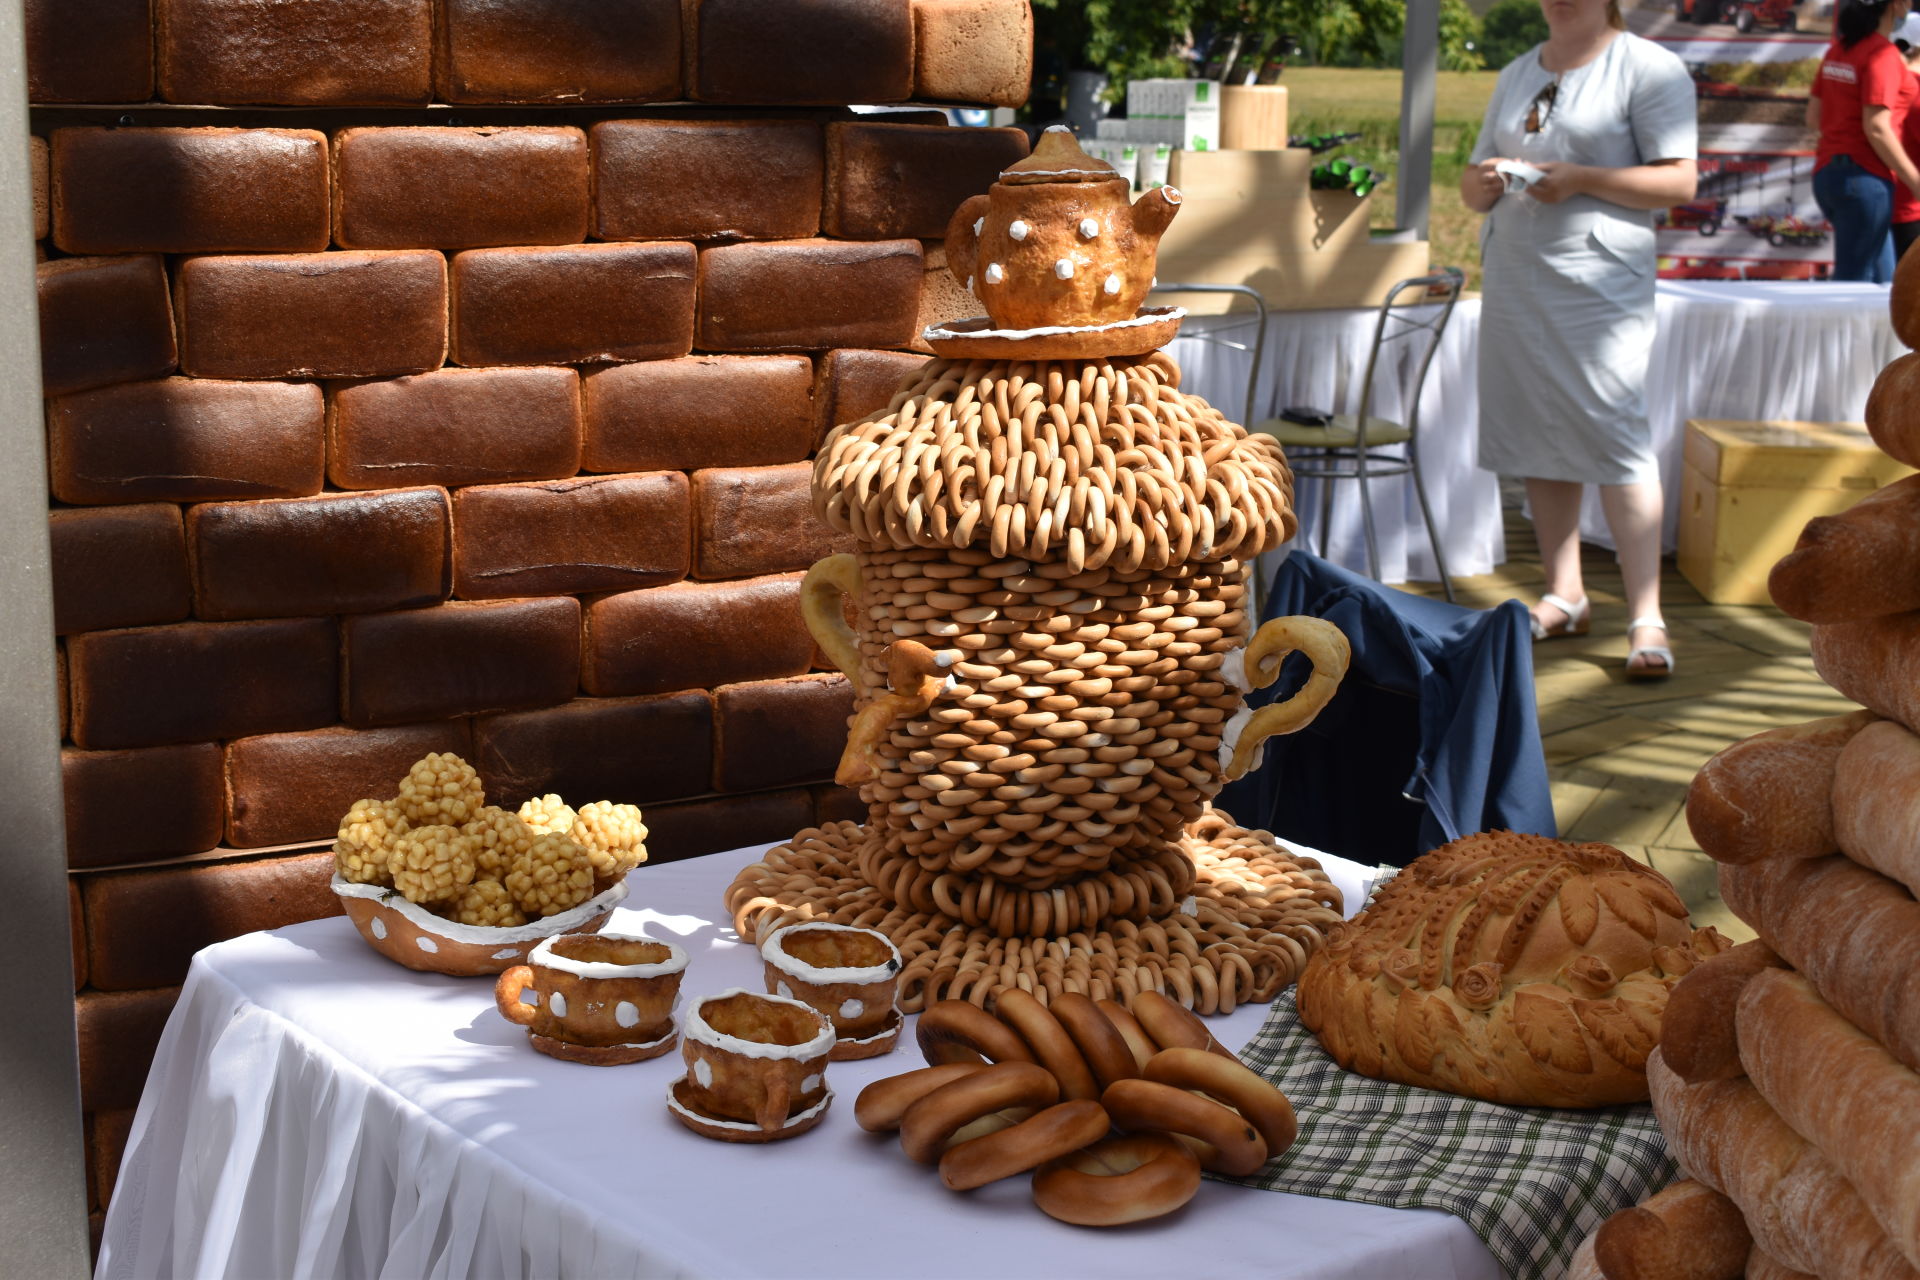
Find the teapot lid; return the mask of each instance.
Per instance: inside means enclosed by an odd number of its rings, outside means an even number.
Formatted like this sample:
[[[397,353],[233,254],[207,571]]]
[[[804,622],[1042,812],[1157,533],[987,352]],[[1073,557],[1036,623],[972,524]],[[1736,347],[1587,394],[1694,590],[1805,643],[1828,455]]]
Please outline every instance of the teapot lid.
[[[1108,162],[1086,155],[1070,129],[1063,125],[1054,125],[1047,128],[1028,157],[1001,172],[999,182],[1015,186],[1056,183],[1127,182]]]

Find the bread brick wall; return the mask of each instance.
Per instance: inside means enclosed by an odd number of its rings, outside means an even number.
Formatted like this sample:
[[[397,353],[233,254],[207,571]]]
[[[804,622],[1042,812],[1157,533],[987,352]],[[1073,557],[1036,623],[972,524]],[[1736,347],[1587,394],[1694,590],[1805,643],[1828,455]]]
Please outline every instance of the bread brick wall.
[[[465,754],[500,804],[548,792],[643,805],[655,862],[784,838],[814,822],[859,815],[851,793],[830,784],[854,693],[822,660],[799,615],[800,570],[839,547],[810,513],[810,460],[827,428],[886,407],[926,322],[962,313],[939,277],[946,214],[1027,151],[1019,131],[951,129],[938,111],[856,116],[846,105],[940,99],[1016,104],[1031,73],[1030,19],[1024,0],[344,0],[294,5],[192,0],[26,0],[35,208],[71,897],[92,1205],[104,1209],[151,1052],[196,949],[235,934],[336,913],[325,846],[352,800],[391,792],[406,767],[432,750]]]

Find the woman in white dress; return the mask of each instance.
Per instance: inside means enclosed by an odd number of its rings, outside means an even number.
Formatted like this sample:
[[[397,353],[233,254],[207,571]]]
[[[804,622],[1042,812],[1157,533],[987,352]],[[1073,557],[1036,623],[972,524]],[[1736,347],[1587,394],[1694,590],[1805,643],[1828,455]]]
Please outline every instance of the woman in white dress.
[[[1501,71],[1462,190],[1467,205],[1488,215],[1482,231],[1484,290],[1479,355],[1481,411],[1479,465],[1524,479],[1546,573],[1546,592],[1532,611],[1536,638],[1587,633],[1590,615],[1580,570],[1578,523],[1583,486],[1597,483],[1621,564],[1629,608],[1629,678],[1663,678],[1675,665],[1659,607],[1661,488],[1644,398],[1645,375],[1654,335],[1655,242],[1651,211],[1687,202],[1697,191],[1695,90],[1676,55],[1626,31],[1615,0],[1541,0],[1550,38]]]

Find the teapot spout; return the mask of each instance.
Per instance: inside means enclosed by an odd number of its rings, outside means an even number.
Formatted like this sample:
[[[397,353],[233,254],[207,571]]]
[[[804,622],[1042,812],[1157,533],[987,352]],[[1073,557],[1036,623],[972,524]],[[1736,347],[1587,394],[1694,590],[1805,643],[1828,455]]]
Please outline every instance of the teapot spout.
[[[1144,193],[1132,206],[1134,229],[1137,235],[1157,240],[1169,226],[1183,199],[1180,191],[1170,186],[1162,186]]]

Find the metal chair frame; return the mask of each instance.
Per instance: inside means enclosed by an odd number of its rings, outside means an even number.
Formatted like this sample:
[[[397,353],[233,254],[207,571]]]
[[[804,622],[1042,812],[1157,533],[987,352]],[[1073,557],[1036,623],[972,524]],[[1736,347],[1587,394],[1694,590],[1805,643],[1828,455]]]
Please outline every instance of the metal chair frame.
[[[1324,560],[1328,555],[1334,481],[1351,478],[1358,480],[1370,577],[1382,579],[1369,479],[1411,474],[1446,599],[1454,603],[1455,595],[1418,462],[1419,405],[1426,378],[1464,284],[1464,274],[1457,268],[1447,267],[1421,277],[1402,280],[1391,287],[1380,307],[1366,368],[1354,442],[1350,445],[1296,446],[1288,454],[1295,476],[1322,479],[1319,520],[1319,553]],[[1367,440],[1375,375],[1382,349],[1387,343],[1411,338],[1419,330],[1431,334],[1411,386],[1407,421],[1406,458],[1372,458]],[[1418,319],[1393,311],[1397,300],[1410,289],[1421,292],[1415,304],[1441,294],[1445,300],[1436,316]],[[1400,327],[1389,334],[1389,321]]]
[[[1246,398],[1241,424],[1250,429],[1255,420],[1255,403],[1268,323],[1268,308],[1264,298],[1258,290],[1245,285],[1171,282],[1154,284],[1149,293],[1198,293],[1231,294],[1245,297],[1251,302],[1255,315],[1256,333],[1251,349],[1252,361],[1248,379]],[[1196,331],[1186,335],[1198,341],[1209,342],[1235,350],[1250,350],[1246,345],[1226,339],[1211,331]]]

